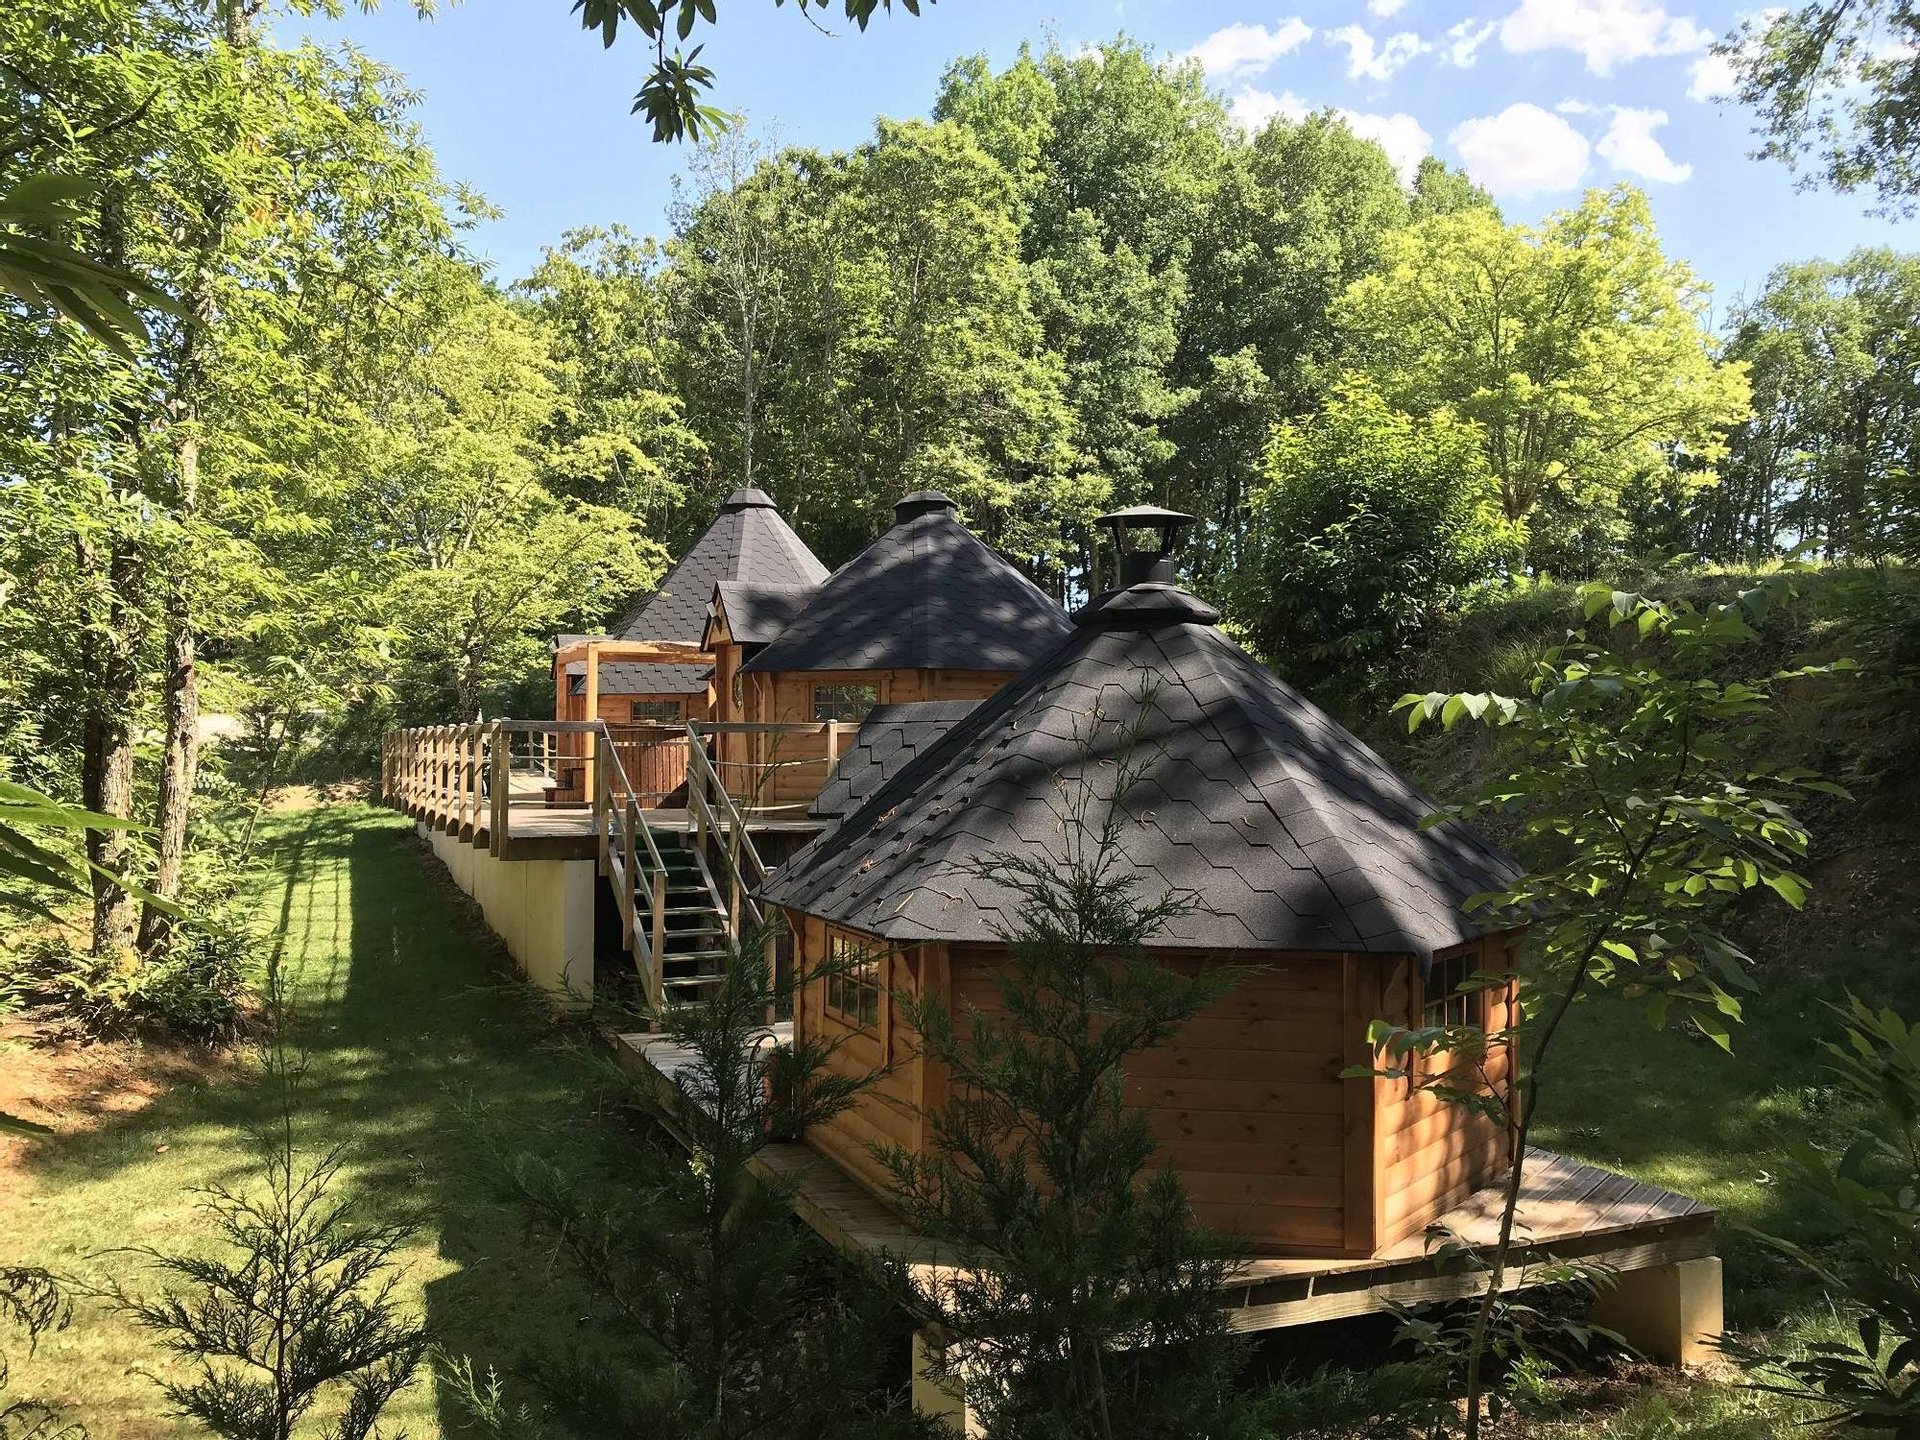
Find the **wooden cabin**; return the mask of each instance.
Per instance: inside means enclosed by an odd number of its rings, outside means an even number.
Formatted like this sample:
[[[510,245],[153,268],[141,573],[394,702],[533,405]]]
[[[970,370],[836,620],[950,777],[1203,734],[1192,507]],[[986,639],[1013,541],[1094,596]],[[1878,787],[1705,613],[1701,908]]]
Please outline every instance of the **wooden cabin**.
[[[710,526],[665,575],[659,585],[603,635],[561,635],[556,640],[553,658],[556,720],[602,719],[611,726],[678,725],[715,716],[714,657],[703,648],[710,599],[717,584],[750,582],[806,591],[826,578],[826,569],[783,519],[769,496],[756,488],[730,493]],[[574,761],[560,765],[561,794],[576,800],[584,797],[584,752],[576,737]]]
[[[1407,1081],[1341,1077],[1346,1067],[1371,1064],[1366,1029],[1375,1018],[1504,1024],[1515,998],[1508,990],[1459,991],[1472,971],[1510,973],[1516,933],[1484,930],[1460,908],[1468,895],[1500,887],[1513,872],[1502,855],[1465,825],[1418,828],[1433,805],[1368,747],[1221,634],[1213,608],[1167,583],[1147,579],[1107,594],[1076,616],[1073,635],[992,699],[957,712],[887,712],[847,755],[826,804],[844,817],[775,872],[763,894],[787,915],[802,972],[840,955],[856,970],[804,984],[794,1011],[795,1038],[837,1041],[830,1063],[853,1074],[893,1067],[846,1112],[808,1131],[806,1143],[881,1195],[889,1180],[871,1147],[885,1142],[925,1151],[948,1077],[920,1053],[893,1000],[895,992],[940,997],[954,1016],[995,1012],[1018,896],[977,871],[993,853],[1065,857],[1064,787],[1111,783],[1113,737],[1138,726],[1130,760],[1140,777],[1116,802],[1131,820],[1123,855],[1150,893],[1191,892],[1202,906],[1154,939],[1155,953],[1176,966],[1253,965],[1258,971],[1160,1047],[1131,1063],[1127,1080],[1205,1223],[1245,1238],[1256,1254],[1371,1257],[1426,1226],[1508,1167],[1511,1137],[1487,1118],[1416,1092]],[[1488,1079],[1505,1083],[1505,1057],[1493,1055]]]
[[[936,491],[909,493],[895,505],[895,523],[847,564],[813,587],[756,582],[715,585],[704,640],[714,666],[715,720],[758,726],[821,726],[817,732],[721,735],[720,775],[730,793],[756,810],[799,813],[811,803],[839,758],[833,747],[877,706],[924,701],[977,701],[993,694],[1072,631],[1061,607],[958,522],[953,501]]]

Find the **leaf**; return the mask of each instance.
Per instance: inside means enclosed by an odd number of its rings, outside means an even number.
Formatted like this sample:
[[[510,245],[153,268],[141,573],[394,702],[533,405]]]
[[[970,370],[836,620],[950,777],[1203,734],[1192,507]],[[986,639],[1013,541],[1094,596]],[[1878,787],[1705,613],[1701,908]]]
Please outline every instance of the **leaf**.
[[[1765,884],[1796,910],[1803,907],[1806,897],[1804,883],[1795,875],[1790,872],[1778,872],[1764,877]]]

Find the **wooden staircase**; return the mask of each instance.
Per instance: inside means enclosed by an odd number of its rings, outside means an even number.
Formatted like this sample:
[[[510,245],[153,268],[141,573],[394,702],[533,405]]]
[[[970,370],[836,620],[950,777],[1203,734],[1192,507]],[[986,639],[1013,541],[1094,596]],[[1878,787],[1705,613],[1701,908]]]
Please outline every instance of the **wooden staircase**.
[[[702,999],[749,942],[765,946],[764,961],[772,963],[772,939],[764,934],[763,914],[751,891],[766,878],[767,869],[754,848],[741,812],[722,787],[698,733],[687,734],[686,829],[654,824],[637,800],[611,733],[594,735],[594,825],[600,872],[607,879],[619,909],[625,946],[633,956],[649,1008],[657,1014]]]
[[[662,942],[656,960],[667,1005],[697,1001],[718,978],[733,950],[734,938],[718,891],[704,859],[686,834],[655,832],[656,845],[664,864],[665,889],[662,910]]]

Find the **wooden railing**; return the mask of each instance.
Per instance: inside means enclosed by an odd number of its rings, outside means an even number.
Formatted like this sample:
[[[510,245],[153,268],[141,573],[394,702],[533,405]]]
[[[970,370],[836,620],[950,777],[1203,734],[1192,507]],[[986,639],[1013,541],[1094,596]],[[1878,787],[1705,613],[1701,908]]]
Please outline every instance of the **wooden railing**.
[[[693,721],[687,729],[712,742],[708,747],[710,761],[722,787],[745,815],[758,819],[803,817],[860,727],[857,722],[766,723]]]
[[[664,974],[665,917],[668,880],[667,867],[625,771],[618,744],[597,740],[596,789],[594,800],[595,829],[601,873],[607,876],[650,1008],[658,1011],[665,1006]],[[646,925],[641,924],[639,896],[647,897]]]
[[[771,964],[772,928],[754,894],[770,873],[751,837],[750,824],[805,808],[854,727],[836,723],[766,726],[704,724],[611,726],[601,721],[500,721],[401,730],[384,737],[381,756],[381,795],[396,808],[510,859],[528,852],[509,848],[516,834],[554,833],[530,817],[575,815],[574,844],[588,836],[601,871],[608,879],[651,1006],[664,1006],[669,872],[657,832],[664,823],[688,834],[691,864],[722,919],[725,948],[737,956],[749,942],[763,944]],[[758,734],[767,742],[768,759],[748,762],[759,777],[756,794],[768,789],[765,778],[828,762],[800,800],[740,804],[722,779],[722,763],[708,752],[726,736]],[[820,740],[825,754],[781,760],[777,746],[792,735]],[[569,774],[584,760],[593,779],[590,795],[571,790]]]

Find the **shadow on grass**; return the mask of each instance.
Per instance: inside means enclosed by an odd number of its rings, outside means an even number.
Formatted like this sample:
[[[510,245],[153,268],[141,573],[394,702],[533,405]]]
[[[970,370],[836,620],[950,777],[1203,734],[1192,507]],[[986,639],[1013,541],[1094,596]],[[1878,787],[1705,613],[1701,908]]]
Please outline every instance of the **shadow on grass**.
[[[618,1119],[604,1114],[607,1066],[578,1032],[556,1024],[516,976],[504,951],[403,819],[367,806],[347,806],[273,816],[265,847],[273,878],[262,907],[294,1007],[289,1036],[309,1060],[298,1122],[303,1144],[315,1151],[344,1143],[351,1187],[380,1219],[404,1215],[419,1224],[419,1244],[406,1258],[436,1339],[484,1364],[511,1364],[584,1324],[588,1309],[573,1277],[528,1240],[519,1207],[501,1196],[472,1130],[469,1106],[481,1102],[501,1143],[599,1174],[616,1175],[624,1140]],[[193,1183],[246,1186],[257,1172],[248,1133],[274,1117],[271,1095],[246,1082],[172,1091],[137,1116],[42,1147],[32,1163],[47,1188],[97,1187],[103,1246],[146,1237],[104,1233],[139,1216],[112,1214],[121,1171],[153,1163],[156,1134],[205,1156],[192,1170]],[[400,1404],[394,1419],[420,1432],[438,1405],[426,1381]],[[440,1429],[455,1430],[454,1417],[441,1413]]]

